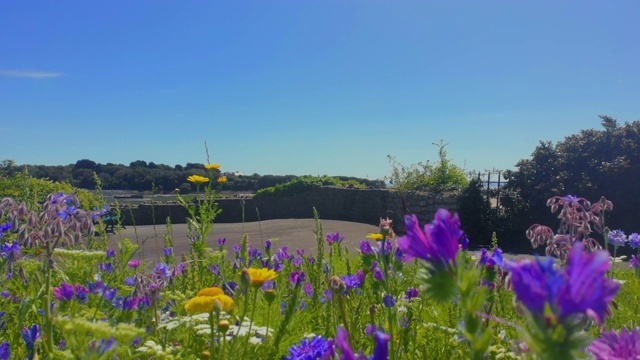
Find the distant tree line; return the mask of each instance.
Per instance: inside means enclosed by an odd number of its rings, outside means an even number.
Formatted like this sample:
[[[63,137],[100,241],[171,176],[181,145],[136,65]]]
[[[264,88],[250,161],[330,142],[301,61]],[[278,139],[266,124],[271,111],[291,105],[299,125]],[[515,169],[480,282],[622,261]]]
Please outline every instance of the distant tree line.
[[[154,190],[159,193],[169,193],[178,188],[184,193],[190,190],[195,190],[195,186],[186,181],[187,177],[195,174],[209,177],[210,172],[204,168],[204,164],[198,163],[190,163],[172,166],[139,160],[132,162],[128,165],[109,163],[103,164],[87,159],[82,159],[73,164],[56,166],[40,165],[17,165],[11,160],[3,160],[0,165],[0,175],[8,176],[25,171],[32,177],[40,179],[46,179],[56,182],[65,182],[79,188],[88,189],[96,189],[96,175],[99,180],[103,189],[110,190],[150,191]],[[298,177],[294,175],[260,175],[255,173],[251,175],[243,175],[218,171],[217,176],[225,175],[229,181],[224,186],[224,190],[255,192],[260,189],[271,187],[291,181]],[[354,177],[342,176],[337,176],[341,181],[355,180],[369,187],[385,187],[384,182],[380,180],[371,180]]]

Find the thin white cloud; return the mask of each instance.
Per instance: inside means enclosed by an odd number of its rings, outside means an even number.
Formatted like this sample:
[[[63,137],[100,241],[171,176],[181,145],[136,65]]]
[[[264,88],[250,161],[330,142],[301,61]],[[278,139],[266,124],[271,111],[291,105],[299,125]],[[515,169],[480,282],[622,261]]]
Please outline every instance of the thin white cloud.
[[[0,76],[10,77],[27,78],[38,79],[55,78],[60,77],[66,74],[53,72],[31,71],[20,71],[16,70],[4,71],[0,70]]]

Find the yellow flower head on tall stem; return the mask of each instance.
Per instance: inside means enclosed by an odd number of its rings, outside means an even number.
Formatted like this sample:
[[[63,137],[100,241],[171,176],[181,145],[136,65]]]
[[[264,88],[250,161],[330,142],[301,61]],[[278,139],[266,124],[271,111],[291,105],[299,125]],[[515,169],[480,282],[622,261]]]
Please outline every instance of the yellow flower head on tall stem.
[[[184,306],[185,310],[191,315],[202,313],[211,313],[214,309],[217,303],[219,305],[219,309],[226,312],[231,312],[234,308],[235,304],[233,299],[229,296],[222,294],[212,296],[197,296],[187,301]]]
[[[367,235],[366,234],[366,238],[371,239],[378,241],[382,241],[384,239],[384,235],[379,233],[371,233]]]
[[[264,283],[277,277],[277,273],[272,269],[262,268],[260,269],[252,268],[247,269],[250,276],[251,282],[251,286],[255,288],[261,287]]]
[[[226,176],[222,176],[218,178],[217,181],[219,184],[223,184],[227,182],[228,180]]]
[[[221,165],[219,164],[206,164],[205,167],[206,169],[211,170],[217,170],[221,168]]]
[[[210,287],[202,289],[198,292],[196,296],[215,296],[224,294],[224,292],[221,288],[215,287]]]
[[[192,175],[187,178],[187,181],[197,184],[200,184],[205,183],[209,181],[209,178],[198,175]]]

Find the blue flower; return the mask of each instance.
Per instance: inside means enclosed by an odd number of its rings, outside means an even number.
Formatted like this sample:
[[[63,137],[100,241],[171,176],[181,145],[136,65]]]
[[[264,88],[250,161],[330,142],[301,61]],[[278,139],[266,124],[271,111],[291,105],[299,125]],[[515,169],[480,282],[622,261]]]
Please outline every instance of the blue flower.
[[[27,349],[29,353],[29,359],[33,359],[35,342],[40,338],[40,329],[39,325],[35,324],[30,328],[32,329],[24,328],[22,330],[22,337],[25,342]]]
[[[12,224],[10,223],[6,223],[1,225],[0,226],[0,238],[2,238],[6,232],[7,232],[12,228]]]
[[[290,356],[285,358],[289,360],[301,360],[324,359],[329,359],[335,354],[333,343],[330,339],[326,339],[321,336],[313,336],[315,337],[302,339],[300,343],[292,346],[289,350]]]
[[[636,249],[640,248],[640,234],[636,233],[631,233],[633,234],[629,235],[628,240],[631,247]]]
[[[619,230],[614,230],[609,232],[608,237],[609,243],[615,247],[618,248],[616,247],[624,246],[626,241],[626,236],[622,230],[618,229]]]
[[[0,360],[6,360],[10,359],[11,356],[10,345],[8,342],[4,341],[0,345]]]
[[[389,294],[385,294],[383,297],[383,303],[385,307],[390,308],[395,306],[396,304],[396,302],[393,296]]]

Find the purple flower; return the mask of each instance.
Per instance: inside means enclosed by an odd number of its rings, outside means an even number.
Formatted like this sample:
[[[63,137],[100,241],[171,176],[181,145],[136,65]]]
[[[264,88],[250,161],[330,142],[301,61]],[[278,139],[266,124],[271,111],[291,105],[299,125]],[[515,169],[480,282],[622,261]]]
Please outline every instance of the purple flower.
[[[437,268],[448,266],[450,263],[456,265],[456,256],[460,248],[459,241],[463,234],[457,214],[452,216],[446,209],[439,209],[436,214],[434,220],[431,224],[425,225],[424,231],[420,229],[417,217],[415,215],[405,216],[405,221],[406,235],[399,238],[397,242],[398,246],[405,254],[404,259],[406,261],[416,258],[422,259],[428,262]]]
[[[33,358],[33,354],[35,342],[37,340],[40,338],[40,329],[39,325],[35,324],[30,328],[32,329],[23,328],[21,333],[23,339],[30,354],[29,358],[31,359]]]
[[[339,232],[335,232],[337,233],[331,233],[327,234],[326,239],[330,244],[335,243],[341,243],[344,239],[344,237],[340,236]]]
[[[347,290],[355,288],[359,288],[361,285],[361,283],[356,275],[346,275],[341,277],[342,280],[345,284]]]
[[[238,254],[241,251],[242,247],[241,245],[234,245],[233,248],[234,253]]]
[[[576,196],[571,195],[567,195],[563,197],[563,199],[564,201],[569,203],[572,202],[576,202],[579,198]]]
[[[89,348],[90,353],[96,354],[100,358],[107,352],[111,350],[118,345],[116,341],[114,336],[106,340],[102,338],[98,343],[94,340],[90,343]]]
[[[326,339],[317,335],[312,338],[303,338],[300,343],[292,346],[289,350],[290,356],[286,357],[286,359],[291,360],[324,359],[330,359],[335,353],[333,343],[330,339]]]
[[[638,256],[634,255],[632,255],[632,257],[630,261],[630,268],[640,269],[640,259]]]
[[[304,272],[292,271],[289,278],[290,283],[295,286],[299,286],[305,280],[306,276]]]
[[[336,344],[338,348],[342,351],[342,356],[339,358],[342,360],[356,360],[356,356],[350,346],[348,337],[349,335],[347,331],[342,327],[338,327],[336,334]]]
[[[568,264],[563,273],[554,267],[553,259],[547,256],[545,260],[525,261],[510,265],[512,286],[517,298],[534,315],[540,317],[544,316],[545,304],[549,305],[553,314],[561,320],[573,314],[583,314],[600,323],[604,320],[608,306],[619,290],[620,284],[606,278],[605,275],[610,268],[609,257],[607,251],[598,251],[590,254],[585,252],[582,242],[577,242],[570,253]]]
[[[390,308],[395,306],[396,304],[395,300],[393,296],[389,294],[385,294],[383,297],[383,303],[385,307]]]
[[[215,264],[209,267],[213,274],[215,274],[216,276],[220,276],[220,268],[218,264]]]
[[[622,230],[618,229],[619,230],[614,230],[609,232],[608,237],[609,243],[615,247],[616,248],[622,246],[624,246],[626,241],[626,236]]]
[[[316,258],[311,256],[310,255],[307,260],[309,264],[314,265],[316,262]]]
[[[106,258],[111,258],[115,256],[115,250],[108,250],[106,253]]]
[[[373,275],[374,279],[378,281],[382,281],[384,278],[384,274],[382,270],[378,267],[375,267],[373,270]]]
[[[631,247],[636,249],[640,248],[640,234],[636,233],[631,233],[633,234],[629,235],[628,240]]]
[[[136,282],[135,277],[127,277],[124,282],[127,286],[134,286]]]
[[[270,240],[266,240],[265,243],[265,251],[269,251],[272,245],[272,241]]]
[[[609,332],[603,332],[600,338],[594,341],[588,348],[590,352],[594,355],[596,360],[621,359],[636,359],[640,358],[640,332],[636,326],[631,332],[624,327],[618,334],[613,330]]]
[[[409,288],[406,293],[405,298],[405,299],[410,300],[419,296],[419,290],[415,288]]]
[[[372,359],[373,360],[384,360],[388,359],[388,344],[391,336],[382,332],[378,331],[375,335],[375,339],[376,345],[374,349],[374,353]]]
[[[373,250],[370,244],[367,240],[361,240],[360,245],[360,250],[362,255],[369,255],[373,253]]]
[[[173,253],[173,247],[167,247],[169,248],[164,248],[164,255],[167,256],[167,257],[172,255]]]
[[[132,268],[136,268],[140,266],[141,264],[141,260],[139,259],[135,259],[133,260],[129,260],[127,264],[128,266]]]
[[[314,292],[312,284],[309,282],[307,282],[304,287],[304,291],[305,293],[309,298],[313,298]]]
[[[296,252],[297,255],[302,257],[304,254],[304,249],[297,249]]]
[[[101,263],[99,266],[100,271],[108,273],[113,273],[114,269],[112,264],[110,263]]]
[[[490,256],[485,248],[482,248],[479,263],[480,265],[485,266],[485,265],[492,266],[498,265],[499,266],[504,267],[504,260],[502,254],[502,250],[498,248],[494,250],[491,256]]]
[[[365,280],[365,274],[363,270],[359,268],[356,274],[357,279],[359,282],[361,287]]]
[[[376,333],[377,329],[377,326],[374,324],[367,324],[365,328],[365,332],[367,335],[368,336],[372,336]]]
[[[10,359],[11,356],[10,345],[8,342],[4,341],[0,345],[0,360],[6,360]]]
[[[221,246],[225,245],[226,241],[226,238],[218,238],[217,241],[217,243]]]
[[[295,266],[293,267],[298,267],[302,264],[304,260],[301,256],[294,258],[294,261],[293,259],[292,264]]]
[[[14,241],[11,245],[8,243],[4,243],[0,249],[0,252],[5,253],[1,255],[6,258],[10,256],[13,251],[15,255],[19,255],[21,251],[21,248],[17,241]]]

